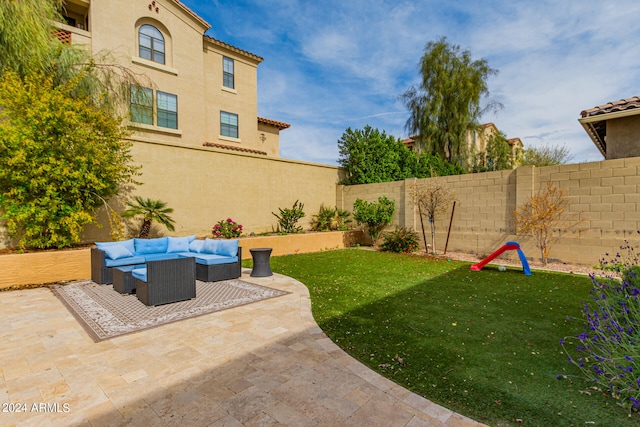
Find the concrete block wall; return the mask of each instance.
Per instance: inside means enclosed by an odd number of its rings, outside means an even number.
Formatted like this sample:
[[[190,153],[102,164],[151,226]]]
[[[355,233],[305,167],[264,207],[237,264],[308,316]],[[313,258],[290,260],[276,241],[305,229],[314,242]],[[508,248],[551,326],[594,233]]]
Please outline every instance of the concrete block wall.
[[[640,157],[614,160],[547,167],[521,167],[512,171],[502,171],[436,178],[444,181],[455,194],[456,203],[448,244],[447,237],[453,205],[447,209],[447,213],[436,219],[436,251],[443,252],[446,243],[448,251],[477,253],[480,258],[488,255],[507,241],[518,241],[529,259],[539,260],[540,254],[532,237],[517,232],[513,219],[513,211],[528,201],[549,182],[565,191],[569,204],[567,219],[571,220],[584,219],[579,231],[568,232],[551,245],[549,259],[555,261],[594,266],[608,253],[615,254],[626,239],[637,246],[640,241]],[[338,204],[351,205],[357,197],[373,201],[383,194],[402,206],[402,211],[394,217],[394,225],[408,226],[421,233],[420,221],[408,191],[413,181],[419,185],[423,180],[406,180],[393,183],[363,185],[339,188],[337,192]],[[424,222],[428,241],[430,241],[429,223]],[[507,255],[514,258],[516,253]]]

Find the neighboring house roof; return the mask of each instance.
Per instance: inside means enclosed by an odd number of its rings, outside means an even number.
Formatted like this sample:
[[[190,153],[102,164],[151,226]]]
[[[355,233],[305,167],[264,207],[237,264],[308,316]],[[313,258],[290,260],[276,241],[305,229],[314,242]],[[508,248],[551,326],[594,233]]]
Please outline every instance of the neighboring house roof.
[[[261,123],[269,125],[276,127],[280,130],[282,130],[286,129],[290,127],[290,124],[283,122],[278,121],[260,117],[258,117],[258,123]]]
[[[258,62],[262,62],[263,58],[259,56],[244,50],[238,48],[222,41],[216,39],[212,37],[205,35],[204,39],[218,46],[225,48],[234,52],[242,54],[252,58]]]
[[[585,130],[604,157],[606,158],[606,124],[607,120],[640,114],[640,96],[636,96],[629,98],[607,103],[581,112],[581,117],[579,120]]]
[[[216,148],[235,151],[244,152],[254,154],[263,155],[267,156],[267,152],[262,151],[258,150],[235,146],[221,144],[208,142],[204,142],[202,146]]]

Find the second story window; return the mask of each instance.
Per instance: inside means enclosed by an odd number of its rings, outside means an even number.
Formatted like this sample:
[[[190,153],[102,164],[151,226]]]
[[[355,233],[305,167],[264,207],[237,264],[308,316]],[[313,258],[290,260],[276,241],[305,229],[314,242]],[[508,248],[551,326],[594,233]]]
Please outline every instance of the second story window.
[[[131,120],[134,122],[153,125],[153,93],[152,89],[139,87],[135,86],[131,86],[131,102],[130,106],[131,112]]]
[[[178,129],[177,122],[178,115],[177,112],[177,96],[172,94],[158,91],[157,94],[157,126],[175,129]]]
[[[225,112],[221,112],[220,119],[220,132],[221,136],[225,136],[234,138],[238,138],[238,115],[236,114]]]
[[[234,60],[223,56],[223,86],[228,88],[235,89],[234,78]]]
[[[139,57],[150,60],[161,64],[165,64],[165,46],[164,37],[158,29],[150,25],[142,25],[139,30]]]
[[[130,112],[132,122],[161,127],[174,129],[178,129],[178,108],[177,95],[164,92],[151,89],[132,85],[131,90]],[[154,95],[155,97],[155,111],[154,108]]]

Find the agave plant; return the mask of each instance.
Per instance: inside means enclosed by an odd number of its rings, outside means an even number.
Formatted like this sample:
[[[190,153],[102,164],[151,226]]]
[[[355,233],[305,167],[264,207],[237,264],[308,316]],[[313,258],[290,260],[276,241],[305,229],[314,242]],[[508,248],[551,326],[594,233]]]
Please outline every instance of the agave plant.
[[[122,213],[122,217],[127,218],[131,218],[142,215],[143,221],[138,237],[141,238],[148,238],[152,222],[155,221],[166,227],[169,231],[174,231],[173,220],[168,214],[172,213],[173,209],[167,207],[167,203],[159,200],[153,200],[148,198],[144,199],[139,196],[135,196],[135,203],[127,202],[129,208]]]

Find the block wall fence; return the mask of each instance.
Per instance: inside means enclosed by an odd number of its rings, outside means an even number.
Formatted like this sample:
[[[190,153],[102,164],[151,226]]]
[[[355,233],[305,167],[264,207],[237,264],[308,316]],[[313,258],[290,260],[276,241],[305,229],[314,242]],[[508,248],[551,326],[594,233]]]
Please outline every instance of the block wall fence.
[[[235,153],[207,147],[186,147],[178,144],[134,141],[132,152],[134,161],[142,167],[141,186],[135,188],[135,194],[165,201],[174,211],[175,231],[158,230],[161,234],[210,236],[213,225],[218,221],[230,217],[243,225],[245,233],[271,231],[278,222],[272,214],[280,208],[290,208],[297,199],[303,203],[306,215],[300,223],[306,229],[322,204],[352,211],[356,198],[374,202],[382,194],[395,201],[396,208],[391,229],[395,226],[406,226],[420,232],[420,218],[411,198],[411,186],[423,184],[428,180],[411,179],[395,182],[348,186],[338,185],[344,172],[335,166],[268,157],[239,152]],[[469,252],[485,257],[507,241],[519,241],[528,258],[538,260],[540,255],[531,236],[517,234],[511,217],[514,209],[530,200],[531,196],[550,182],[565,190],[569,199],[571,214],[587,219],[581,227],[582,231],[566,234],[550,248],[550,260],[594,266],[607,252],[615,253],[627,238],[633,245],[640,243],[640,158],[632,158],[548,167],[522,167],[514,170],[440,177],[455,194],[456,204],[447,250],[454,252]],[[83,236],[84,243],[110,239],[108,220],[103,209],[98,218],[103,227],[88,226]],[[436,250],[442,252],[445,246],[452,207],[448,207],[446,212],[436,219]],[[5,230],[0,226],[0,249],[8,244]],[[117,199],[110,202],[117,211],[125,208]],[[430,241],[429,224],[425,222],[427,237]]]
[[[633,244],[640,245],[640,158],[623,159],[545,167],[521,167],[515,170],[435,178],[443,181],[455,194],[456,204],[447,248],[447,252],[468,252],[483,257],[490,254],[507,241],[518,241],[529,259],[540,260],[540,254],[531,236],[517,233],[513,219],[513,210],[527,202],[549,182],[566,191],[569,203],[569,214],[573,219],[584,218],[579,231],[567,233],[551,246],[549,257],[551,261],[594,266],[608,253],[615,254],[626,239]],[[428,179],[408,179],[399,182],[346,186],[339,186],[337,192],[337,206],[350,210],[357,197],[372,202],[383,194],[397,202],[391,229],[395,226],[410,227],[421,234],[420,218],[411,198],[411,190],[414,185],[424,185]],[[442,254],[445,246],[453,205],[436,219],[436,250]],[[424,227],[430,244],[430,225],[425,219]],[[507,254],[515,258],[516,254]]]

